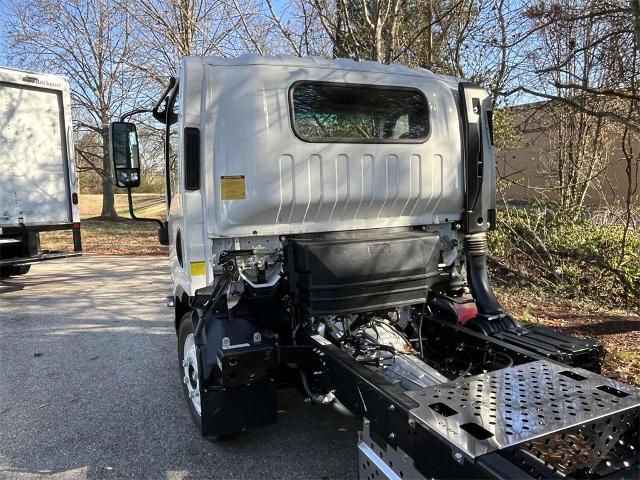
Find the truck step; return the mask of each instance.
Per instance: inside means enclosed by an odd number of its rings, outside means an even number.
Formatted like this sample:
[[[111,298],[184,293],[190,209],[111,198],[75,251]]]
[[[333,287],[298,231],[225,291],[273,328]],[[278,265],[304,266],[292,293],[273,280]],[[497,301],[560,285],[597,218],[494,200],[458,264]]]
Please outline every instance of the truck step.
[[[626,457],[633,458],[638,454],[621,438],[632,430],[638,430],[640,405],[640,391],[584,369],[573,368],[542,360],[511,367],[493,372],[473,376],[439,385],[406,392],[420,406],[410,411],[411,417],[451,446],[453,451],[472,461],[491,452],[517,450],[545,467],[568,476],[579,470],[592,471],[614,461],[624,462]]]

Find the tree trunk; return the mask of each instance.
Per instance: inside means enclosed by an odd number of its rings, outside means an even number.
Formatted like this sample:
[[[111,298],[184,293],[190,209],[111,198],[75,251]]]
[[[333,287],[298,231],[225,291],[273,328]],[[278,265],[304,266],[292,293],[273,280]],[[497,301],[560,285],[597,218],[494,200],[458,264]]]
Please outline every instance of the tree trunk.
[[[634,24],[634,28],[636,39],[636,44],[640,46],[640,0],[630,0],[631,9],[635,20]]]
[[[101,216],[103,218],[117,218],[118,215],[115,209],[113,177],[109,148],[109,131],[108,126],[103,126],[103,147],[103,169],[104,173],[102,177],[102,194],[103,198]]]

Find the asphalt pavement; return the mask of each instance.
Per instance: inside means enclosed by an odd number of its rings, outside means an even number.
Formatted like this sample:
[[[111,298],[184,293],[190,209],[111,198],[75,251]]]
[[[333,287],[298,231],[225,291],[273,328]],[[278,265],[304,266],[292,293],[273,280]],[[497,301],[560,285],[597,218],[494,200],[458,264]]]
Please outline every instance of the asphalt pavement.
[[[46,262],[33,266],[27,275],[0,281],[0,478],[5,479],[206,479],[267,479],[271,478],[346,479],[357,478],[356,421],[335,413],[331,408],[307,404],[294,389],[279,392],[279,422],[222,442],[210,442],[201,438],[193,426],[181,392],[172,311],[164,305],[170,285],[168,262],[164,257],[86,256],[79,258]]]

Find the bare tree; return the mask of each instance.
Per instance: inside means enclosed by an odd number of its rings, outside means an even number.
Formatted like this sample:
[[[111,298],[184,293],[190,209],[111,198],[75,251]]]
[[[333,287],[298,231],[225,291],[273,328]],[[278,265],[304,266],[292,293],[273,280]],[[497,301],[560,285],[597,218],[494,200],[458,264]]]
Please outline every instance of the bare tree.
[[[176,76],[180,62],[183,57],[199,55],[214,55],[227,56],[237,43],[235,33],[239,27],[239,20],[233,16],[228,0],[118,0],[122,10],[127,11],[132,25],[131,43],[133,52],[125,60],[130,68],[138,73],[142,78],[144,88],[135,106],[147,108],[155,104],[160,93],[166,86],[170,77]],[[135,120],[141,123],[147,149],[142,156],[144,170],[154,178],[145,180],[151,183],[160,184],[155,177],[164,171],[163,145],[165,132],[164,127],[160,127],[149,117],[141,116]],[[175,176],[175,142],[170,142],[170,175]]]
[[[462,47],[476,25],[480,11],[487,2],[474,0],[380,0],[373,2],[362,0],[308,0],[333,44],[333,56],[363,60],[373,60],[385,63],[399,63],[427,68],[442,73],[462,75],[464,62]]]
[[[523,44],[527,46],[524,56],[527,61],[522,65],[518,85],[504,93],[508,95],[519,93],[560,102],[588,115],[608,119],[627,127],[633,132],[640,133],[640,112],[628,110],[629,102],[637,102],[640,98],[632,90],[631,76],[638,65],[637,58],[640,54],[636,46],[632,10],[629,0],[541,0],[521,9],[522,21],[529,27],[507,46],[512,48]],[[601,105],[606,102],[606,108],[594,110],[593,105]],[[596,67],[584,69],[575,68],[584,64]],[[588,97],[593,100],[587,104],[583,100]],[[551,38],[558,42],[552,45]]]
[[[283,1],[265,0],[230,0],[233,10],[233,17],[239,21],[239,27],[236,42],[244,52],[254,52],[262,55],[285,54],[291,54],[299,56],[329,56],[330,50],[330,42],[312,5],[306,0],[287,0]]]
[[[637,25],[634,21],[635,1],[620,0],[542,0],[522,9],[522,18],[526,27],[510,47],[525,45],[526,57],[522,64],[522,73],[519,84],[507,94],[519,91],[531,96],[550,100],[553,105],[555,128],[551,129],[555,145],[554,163],[548,171],[558,190],[560,204],[564,210],[578,210],[583,206],[587,190],[600,183],[609,188],[616,200],[611,207],[617,209],[622,202],[624,232],[621,243],[619,265],[624,261],[628,232],[632,224],[633,206],[638,200],[638,139],[640,135],[640,95],[639,88],[640,53],[638,48]],[[612,184],[609,174],[615,174],[619,181]],[[544,55],[535,55],[534,48],[540,48]],[[623,181],[619,173],[625,171]]]
[[[134,65],[151,80],[163,84],[169,76],[175,75],[180,61],[184,56],[203,55],[220,55],[225,56],[234,43],[231,35],[238,27],[238,22],[232,18],[227,0],[135,0],[122,3],[122,8],[128,10],[134,23],[134,35],[136,52]]]
[[[365,0],[309,0],[314,12],[319,18],[333,45],[333,56],[352,58],[359,60],[372,60],[389,63],[392,59],[396,45],[396,36],[403,18],[403,8],[408,4],[407,0],[382,0],[374,2],[369,2]]]
[[[621,243],[621,251],[618,266],[622,267],[627,260],[626,255],[630,229],[633,223],[633,207],[639,203],[640,183],[640,154],[637,148],[640,144],[640,133],[632,133],[627,125],[625,126],[621,141],[625,164],[625,171],[627,187],[624,197],[625,217],[623,236]],[[640,110],[639,91],[639,72],[638,63],[640,59],[637,54],[640,49],[640,0],[631,0],[635,18],[635,40],[634,49],[636,53],[631,64],[630,84],[629,91],[631,99],[628,103],[629,110],[628,114],[629,118]]]
[[[634,19],[634,27],[636,39],[636,43],[640,43],[640,0],[630,0],[630,5],[633,13]]]

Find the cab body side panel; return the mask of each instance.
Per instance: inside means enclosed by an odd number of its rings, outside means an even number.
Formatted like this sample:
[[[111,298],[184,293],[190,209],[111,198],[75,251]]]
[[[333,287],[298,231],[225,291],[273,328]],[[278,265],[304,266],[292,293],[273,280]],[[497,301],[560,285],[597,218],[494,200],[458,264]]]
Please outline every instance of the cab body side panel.
[[[198,128],[206,132],[206,123],[202,122],[201,108],[204,101],[202,77],[202,66],[199,62],[189,61],[182,64],[179,81],[179,99],[177,107],[178,123],[171,128],[175,130],[175,145],[177,160],[177,173],[171,205],[168,216],[170,243],[169,249],[172,283],[176,288],[190,296],[198,289],[207,285],[207,275],[210,275],[209,284],[214,280],[207,265],[207,243],[205,232],[205,218],[203,211],[205,189],[202,181],[200,182],[201,188],[196,190],[185,190],[185,167],[183,142],[184,128]]]

